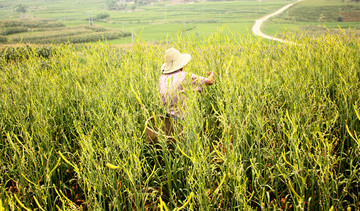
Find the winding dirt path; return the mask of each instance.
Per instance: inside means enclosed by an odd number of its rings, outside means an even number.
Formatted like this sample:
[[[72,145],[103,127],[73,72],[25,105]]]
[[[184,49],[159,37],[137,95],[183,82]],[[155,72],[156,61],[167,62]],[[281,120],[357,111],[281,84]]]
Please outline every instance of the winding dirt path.
[[[264,34],[261,30],[261,25],[271,17],[278,15],[301,0],[296,1],[287,5],[286,5],[280,9],[271,14],[268,15],[260,19],[256,20],[256,21],[252,28],[252,32],[257,36],[264,37],[262,38],[278,41],[284,43],[296,44],[296,43],[277,38]]]

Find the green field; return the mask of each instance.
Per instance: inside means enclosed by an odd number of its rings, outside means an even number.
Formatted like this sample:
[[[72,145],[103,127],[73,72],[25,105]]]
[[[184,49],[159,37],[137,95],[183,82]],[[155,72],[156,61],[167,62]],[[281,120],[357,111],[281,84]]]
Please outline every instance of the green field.
[[[101,210],[210,210],[216,209],[233,210],[355,210],[359,207],[360,149],[360,88],[360,40],[355,37],[324,35],[313,42],[306,38],[294,41],[308,45],[289,45],[263,41],[252,36],[238,37],[229,37],[221,33],[216,33],[201,41],[178,34],[177,38],[161,45],[137,43],[130,49],[121,50],[102,43],[81,45],[66,44],[47,46],[32,46],[2,49],[0,59],[0,191],[0,209],[17,210],[72,210],[76,209]],[[190,53],[193,59],[185,69],[202,76],[209,70],[216,72],[216,82],[194,98],[187,111],[195,120],[185,127],[182,134],[174,133],[175,143],[168,142],[161,130],[157,144],[146,142],[145,126],[148,118],[164,115],[166,109],[162,106],[158,88],[158,80],[164,52],[169,47],[176,47],[182,52]],[[195,139],[190,139],[186,127],[194,128]]]
[[[203,36],[207,36],[221,28],[225,27],[226,31],[229,29],[232,33],[248,34],[251,27],[256,19],[279,8],[289,2],[277,0],[266,1],[262,3],[261,8],[259,8],[259,2],[251,0],[216,2],[197,2],[190,4],[172,4],[169,2],[155,2],[154,4],[140,5],[133,11],[129,9],[119,11],[109,10],[105,10],[105,5],[104,1],[94,0],[89,2],[65,0],[63,1],[51,1],[45,2],[36,0],[34,1],[22,1],[21,4],[26,5],[26,13],[20,13],[15,11],[21,1],[16,1],[10,3],[7,1],[0,1],[3,6],[0,10],[2,14],[1,20],[19,20],[19,16],[24,16],[21,20],[26,21],[29,19],[49,19],[65,25],[68,27],[85,26],[88,24],[88,12],[90,12],[94,20],[94,24],[100,26],[105,27],[110,30],[122,32],[123,31],[129,32],[133,31],[136,36],[140,36],[144,41],[159,41],[171,36],[181,30],[194,34],[197,39],[201,40]],[[131,35],[128,38],[111,41],[111,43],[132,43]],[[102,14],[108,14],[109,18],[98,20],[95,18]],[[18,34],[19,38],[23,35]]]
[[[32,1],[4,1],[0,2],[0,10],[2,14],[0,21],[8,21],[8,20],[25,22],[40,21],[50,21],[54,23],[64,25],[63,32],[63,39],[55,39],[62,34],[51,36],[57,29],[40,30],[36,28],[28,28],[33,31],[39,31],[38,39],[42,36],[47,38],[37,42],[37,37],[33,38],[29,32],[17,33],[11,36],[0,38],[0,42],[5,43],[30,42],[34,43],[51,42],[55,43],[65,41],[67,36],[66,31],[72,31],[78,28],[84,29],[89,23],[89,16],[93,17],[93,24],[97,27],[103,28],[107,31],[94,34],[91,30],[81,35],[68,35],[69,39],[77,42],[92,41],[102,38],[113,44],[132,43],[137,37],[145,41],[156,42],[173,37],[177,32],[182,31],[192,35],[195,39],[200,40],[214,32],[220,29],[227,32],[242,35],[248,34],[255,20],[278,9],[289,2],[280,0],[272,0],[262,2],[251,0],[212,2],[195,2],[183,4],[174,4],[170,2],[154,2],[150,4],[143,4],[131,2],[124,4],[124,8],[117,10],[113,10],[107,6],[109,1],[94,0],[90,1],[72,1],[68,0],[43,2],[38,0]],[[327,0],[317,1],[303,0],[279,16],[264,24],[263,29],[267,34],[282,36],[283,32],[288,33],[311,33],[316,35],[321,34],[328,29],[339,28],[346,29],[350,28],[355,34],[359,34],[360,18],[359,3],[337,0]],[[25,8],[25,12],[18,12],[19,4]],[[6,28],[2,26],[1,34]],[[73,39],[69,36],[78,36]]]
[[[127,5],[124,10],[111,10],[106,6],[108,1],[92,0],[0,1],[0,41],[10,45],[0,45],[0,211],[6,210],[358,210],[360,206],[360,42],[358,22],[345,20],[356,10],[358,3],[340,2],[336,0],[302,1],[281,16],[272,19],[263,26],[264,31],[305,45],[284,44],[255,37],[250,32],[254,20],[278,9],[289,2],[276,0],[252,1],[202,2],[170,5],[164,2],[148,4]],[[173,142],[159,129],[158,142],[149,142],[145,130],[147,126],[155,129],[163,124],[159,116],[165,116],[166,108],[162,105],[158,83],[165,50],[171,47],[192,55],[192,59],[184,70],[203,76],[209,71],[215,71],[215,84],[208,86],[200,93],[188,94],[187,118],[175,124],[181,131],[172,135]],[[95,26],[88,27],[88,14],[91,10]],[[39,45],[11,45],[19,43],[39,43]],[[113,45],[134,42],[128,47]],[[339,26],[352,29],[333,30]],[[155,126],[149,122],[150,117],[155,119]],[[127,32],[135,33],[134,41]],[[344,19],[339,22],[339,13]],[[95,18],[106,14],[105,18]],[[83,44],[88,39],[93,42]],[[335,7],[338,14],[333,13]]]
[[[338,33],[342,30],[346,30],[350,33],[360,37],[360,3],[338,0],[321,0],[315,1],[307,0],[303,0],[293,7],[284,13],[271,19],[271,21],[263,26],[264,32],[270,35],[276,35],[281,36],[283,32],[288,33],[307,34],[313,36],[322,35],[329,32],[334,33]]]

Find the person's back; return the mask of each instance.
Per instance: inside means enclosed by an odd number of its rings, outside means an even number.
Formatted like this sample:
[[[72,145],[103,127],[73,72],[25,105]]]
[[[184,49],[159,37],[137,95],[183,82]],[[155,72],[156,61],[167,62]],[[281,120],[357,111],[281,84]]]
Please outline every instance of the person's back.
[[[182,54],[174,48],[169,48],[165,53],[165,62],[161,68],[162,74],[159,79],[159,85],[160,93],[162,100],[163,104],[168,107],[167,115],[173,117],[177,118],[182,119],[186,116],[186,93],[190,91],[202,91],[204,84],[208,85],[212,85],[214,82],[214,72],[208,72],[208,78],[206,78],[182,71],[184,66],[191,60],[191,56],[188,54]]]

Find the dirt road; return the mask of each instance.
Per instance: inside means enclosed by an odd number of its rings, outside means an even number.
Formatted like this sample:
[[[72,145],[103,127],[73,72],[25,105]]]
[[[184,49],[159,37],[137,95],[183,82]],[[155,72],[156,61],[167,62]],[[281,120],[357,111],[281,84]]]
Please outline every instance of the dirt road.
[[[252,28],[252,32],[257,36],[260,36],[267,39],[274,40],[284,43],[296,44],[294,42],[288,41],[270,36],[265,34],[261,31],[261,25],[271,17],[275,16],[281,13],[287,9],[295,4],[296,2],[293,2],[283,7],[275,12],[264,17],[260,19],[256,20],[256,21]],[[298,2],[302,0],[298,0],[297,2]]]

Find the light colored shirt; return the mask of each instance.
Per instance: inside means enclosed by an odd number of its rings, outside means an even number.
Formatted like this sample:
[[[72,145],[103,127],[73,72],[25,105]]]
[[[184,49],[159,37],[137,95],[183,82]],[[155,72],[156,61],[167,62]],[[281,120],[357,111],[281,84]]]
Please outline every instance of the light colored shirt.
[[[185,117],[186,109],[186,92],[193,91],[197,91],[199,92],[203,90],[204,85],[206,81],[206,78],[190,73],[184,72],[179,70],[169,74],[162,74],[159,79],[159,86],[161,98],[164,105],[169,107],[167,113],[168,113],[181,119]]]

